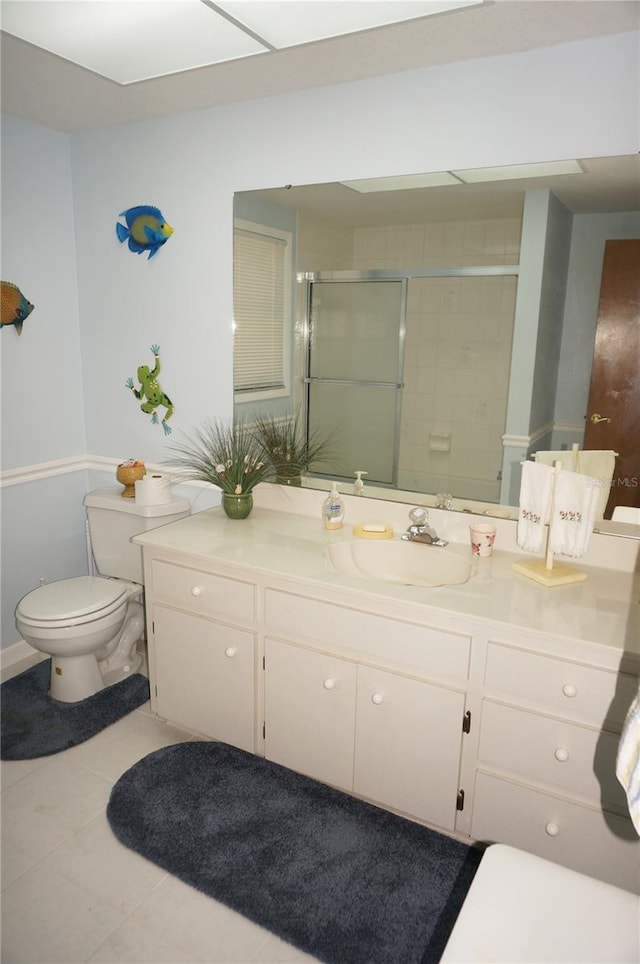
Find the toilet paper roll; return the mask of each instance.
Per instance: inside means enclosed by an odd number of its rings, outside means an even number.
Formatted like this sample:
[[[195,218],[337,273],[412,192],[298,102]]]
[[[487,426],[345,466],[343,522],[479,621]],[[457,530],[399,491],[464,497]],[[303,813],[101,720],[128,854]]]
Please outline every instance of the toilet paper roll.
[[[158,505],[167,503],[171,501],[171,497],[170,482],[169,478],[160,473],[146,474],[143,478],[135,482],[135,503],[140,505],[147,506]]]

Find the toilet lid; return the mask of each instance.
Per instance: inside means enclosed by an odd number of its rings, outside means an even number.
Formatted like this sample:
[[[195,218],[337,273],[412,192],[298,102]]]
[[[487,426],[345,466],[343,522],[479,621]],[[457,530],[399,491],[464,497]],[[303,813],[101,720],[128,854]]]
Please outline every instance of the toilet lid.
[[[119,606],[126,597],[127,585],[121,582],[99,577],[85,576],[58,581],[41,586],[27,594],[18,605],[18,614],[28,620],[41,621],[64,621],[80,619],[84,616],[91,616],[105,615]]]

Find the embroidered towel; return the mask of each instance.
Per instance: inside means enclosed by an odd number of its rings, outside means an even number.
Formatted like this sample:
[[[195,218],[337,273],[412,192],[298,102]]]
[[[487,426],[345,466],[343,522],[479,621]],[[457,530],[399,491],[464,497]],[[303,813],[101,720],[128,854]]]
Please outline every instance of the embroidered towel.
[[[578,464],[577,471],[597,480],[598,490],[598,497],[595,519],[602,519],[608,502],[613,477],[615,473],[615,465],[616,453],[611,450],[581,450],[578,454]]]
[[[527,552],[540,552],[544,547],[545,525],[549,520],[553,477],[554,471],[552,467],[526,460],[522,465],[522,476],[519,501],[520,505],[517,528],[517,545]]]
[[[635,828],[640,836],[640,688],[638,694],[634,700],[628,712],[618,748],[616,767],[616,775],[626,793],[630,815]]]
[[[579,558],[585,554],[593,527],[598,502],[599,490],[597,480],[578,473],[561,470],[556,474],[552,515],[550,521],[550,548],[555,553]]]

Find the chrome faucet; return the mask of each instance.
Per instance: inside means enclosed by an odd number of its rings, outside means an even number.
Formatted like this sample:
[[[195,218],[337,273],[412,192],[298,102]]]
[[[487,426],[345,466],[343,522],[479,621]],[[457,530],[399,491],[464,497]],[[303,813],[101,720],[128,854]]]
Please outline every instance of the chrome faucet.
[[[429,523],[427,510],[422,507],[416,506],[408,513],[411,523],[404,534],[401,536],[401,540],[421,543],[440,547],[444,547],[448,545],[447,541],[439,538],[435,530]]]

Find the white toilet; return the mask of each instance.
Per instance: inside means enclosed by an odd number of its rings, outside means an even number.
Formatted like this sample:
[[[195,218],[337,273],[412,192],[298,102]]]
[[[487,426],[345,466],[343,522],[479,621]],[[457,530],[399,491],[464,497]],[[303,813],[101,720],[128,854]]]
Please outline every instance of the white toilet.
[[[145,506],[123,497],[121,487],[107,487],[88,493],[84,500],[88,518],[93,554],[100,576],[84,576],[57,581],[37,588],[23,597],[16,608],[16,625],[24,640],[33,648],[52,657],[50,696],[64,702],[76,702],[86,698],[138,670],[142,660],[135,648],[144,631],[142,551],[129,540],[136,534],[175,521],[189,514],[191,505],[187,499],[175,499],[160,505]]]

